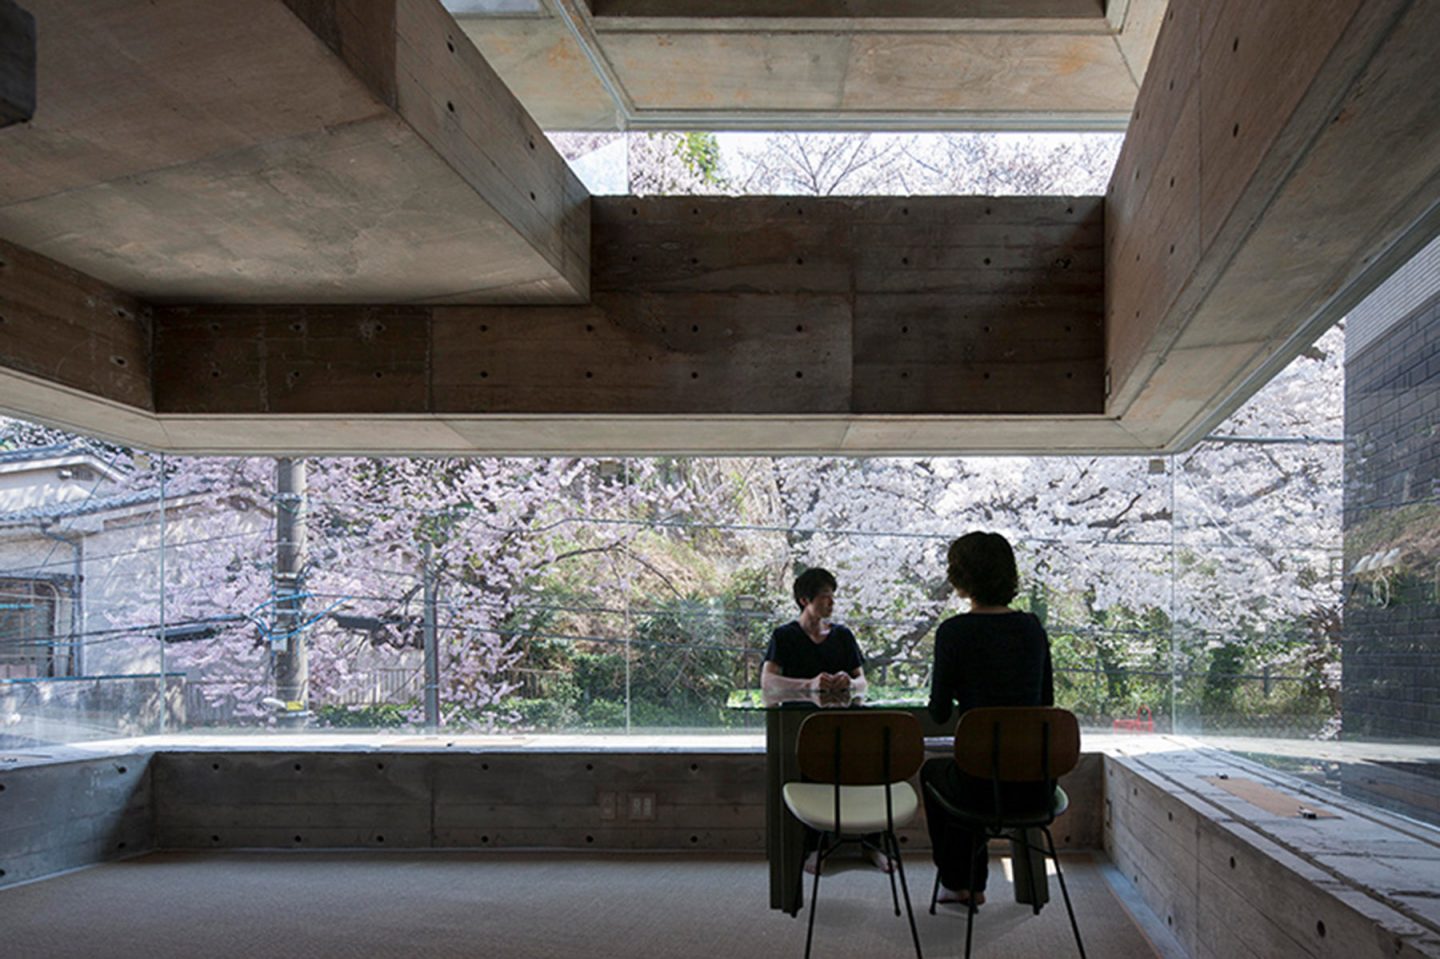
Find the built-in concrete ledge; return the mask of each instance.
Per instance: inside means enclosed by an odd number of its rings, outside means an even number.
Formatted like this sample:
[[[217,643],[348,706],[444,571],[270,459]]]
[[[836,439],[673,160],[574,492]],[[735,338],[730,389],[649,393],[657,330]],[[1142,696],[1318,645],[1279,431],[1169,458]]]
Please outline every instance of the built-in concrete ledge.
[[[31,751],[0,767],[0,886],[146,850],[266,848],[309,849],[541,848],[583,850],[662,850],[701,849],[761,853],[765,847],[766,762],[757,736],[466,736],[462,737],[277,735],[221,737],[172,737]],[[1096,850],[1101,846],[1101,757],[1089,752],[1065,782],[1073,806],[1054,828],[1057,844]],[[906,848],[929,848],[922,822],[900,831]],[[74,849],[76,822],[105,824],[87,827],[86,838],[99,830],[106,841]]]
[[[1347,958],[1440,956],[1440,832],[1194,741],[1169,737],[1138,737],[1107,750],[1104,781],[1104,849],[1149,906],[1170,927],[1190,956],[1240,959],[1285,956],[1343,957]]]
[[[152,754],[148,750],[116,748],[105,750],[47,747],[0,753],[0,887],[149,851],[154,847],[151,765]]]
[[[759,736],[340,736],[182,736],[41,748],[0,756],[0,886],[158,848],[423,849],[427,848],[762,851],[764,835],[765,761]],[[1440,957],[1440,832],[1191,740],[1173,737],[1088,735],[1082,764],[1065,783],[1074,805],[1054,830],[1057,843],[1076,848],[1101,848],[1192,957],[1275,956]],[[907,848],[925,848],[923,827],[902,833]]]

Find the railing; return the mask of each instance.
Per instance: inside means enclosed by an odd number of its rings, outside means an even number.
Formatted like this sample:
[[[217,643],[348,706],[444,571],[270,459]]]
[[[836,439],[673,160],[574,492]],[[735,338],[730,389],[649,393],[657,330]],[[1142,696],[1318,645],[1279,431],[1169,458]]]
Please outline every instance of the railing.
[[[423,670],[418,667],[381,667],[352,675],[350,686],[331,700],[340,705],[352,706],[357,705],[369,706],[392,703],[405,703],[419,696],[423,686]]]

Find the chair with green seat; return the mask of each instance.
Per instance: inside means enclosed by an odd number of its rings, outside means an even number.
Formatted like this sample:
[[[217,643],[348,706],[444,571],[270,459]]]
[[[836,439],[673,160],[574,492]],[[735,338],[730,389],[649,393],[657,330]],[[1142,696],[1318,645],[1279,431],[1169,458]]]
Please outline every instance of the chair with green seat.
[[[1032,849],[1052,859],[1081,959],[1086,955],[1049,826],[1068,808],[1068,796],[1058,784],[1059,777],[1071,771],[1079,761],[1080,743],[1078,724],[1072,712],[1052,707],[987,707],[970,709],[962,715],[955,731],[954,760],[964,775],[991,783],[991,803],[973,806],[963,805],[928,784],[930,795],[938,801],[952,821],[989,839],[1013,833],[1017,845]],[[968,908],[965,956],[970,957],[977,904],[972,894]],[[1029,869],[1031,906],[1038,915],[1043,900],[1037,887],[1036,869]],[[1047,848],[1030,845],[1027,830],[1039,830],[1046,838]],[[1036,795],[1033,802],[1016,801],[1014,786]],[[978,858],[972,858],[970,890],[975,888]],[[939,885],[938,870],[929,911],[934,914]]]
[[[798,766],[805,781],[785,783],[782,798],[794,817],[821,834],[812,892],[805,955],[810,956],[819,886],[826,859],[843,843],[859,841],[866,834],[882,833],[885,853],[893,863],[890,882],[896,916],[901,915],[895,880],[898,874],[917,959],[923,959],[895,829],[913,819],[918,810],[918,795],[907,780],[918,771],[924,752],[922,729],[914,715],[890,711],[815,712],[800,725],[797,742]]]

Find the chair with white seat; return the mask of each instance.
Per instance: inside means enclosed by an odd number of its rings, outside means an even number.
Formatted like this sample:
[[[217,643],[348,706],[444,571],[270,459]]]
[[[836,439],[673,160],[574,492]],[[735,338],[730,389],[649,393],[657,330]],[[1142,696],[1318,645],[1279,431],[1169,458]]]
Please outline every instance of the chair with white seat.
[[[895,882],[897,873],[917,957],[923,959],[910,901],[895,828],[912,820],[918,811],[918,796],[908,780],[918,769],[923,758],[923,736],[918,720],[911,714],[889,711],[819,712],[805,719],[798,732],[797,755],[800,772],[806,781],[785,783],[782,798],[794,817],[821,834],[812,892],[805,955],[810,956],[819,884],[825,861],[842,843],[857,841],[866,834],[881,833],[885,852],[893,864],[890,881],[896,916],[901,914]]]

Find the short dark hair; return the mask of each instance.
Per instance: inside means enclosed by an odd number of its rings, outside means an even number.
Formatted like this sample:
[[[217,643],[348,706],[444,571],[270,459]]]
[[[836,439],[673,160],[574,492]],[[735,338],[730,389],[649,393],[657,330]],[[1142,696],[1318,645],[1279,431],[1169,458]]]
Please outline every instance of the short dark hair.
[[[838,588],[838,583],[833,574],[822,568],[816,567],[805,570],[795,579],[793,587],[793,595],[801,610],[819,593],[827,587],[833,591]]]
[[[953,586],[981,605],[994,606],[1006,606],[1018,593],[1018,574],[1013,549],[1005,537],[997,533],[976,531],[962,536],[950,544],[947,557],[947,578]]]

